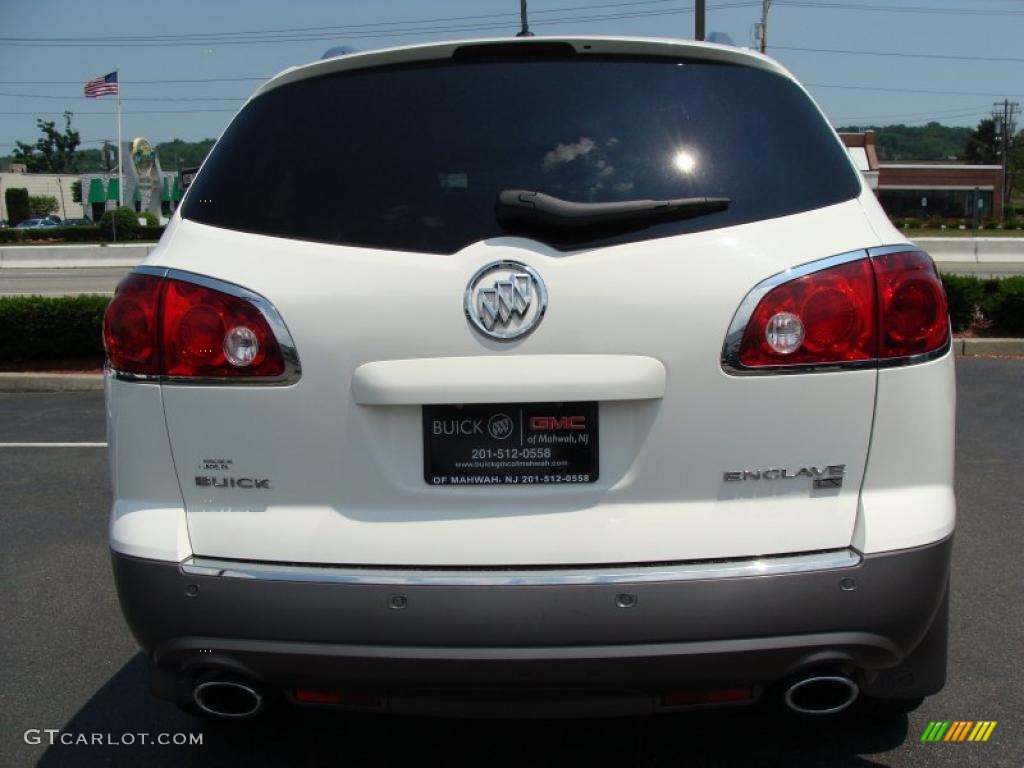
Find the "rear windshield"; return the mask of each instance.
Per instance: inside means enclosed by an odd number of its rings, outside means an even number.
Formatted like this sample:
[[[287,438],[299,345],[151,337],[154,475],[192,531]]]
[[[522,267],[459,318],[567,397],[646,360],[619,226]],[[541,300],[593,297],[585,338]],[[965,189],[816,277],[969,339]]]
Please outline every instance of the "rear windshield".
[[[727,210],[689,219],[657,223],[645,229],[597,234],[582,247],[650,239],[767,219],[830,205],[856,197],[861,185],[840,144],[806,95],[788,79],[759,69],[694,60],[579,57],[544,61],[454,61],[329,74],[277,88],[251,101],[226,130],[185,199],[183,214],[187,219],[229,229],[303,240],[400,250],[451,254],[476,241],[508,234],[495,218],[495,198],[504,189],[534,190],[578,203],[710,196],[732,198]]]

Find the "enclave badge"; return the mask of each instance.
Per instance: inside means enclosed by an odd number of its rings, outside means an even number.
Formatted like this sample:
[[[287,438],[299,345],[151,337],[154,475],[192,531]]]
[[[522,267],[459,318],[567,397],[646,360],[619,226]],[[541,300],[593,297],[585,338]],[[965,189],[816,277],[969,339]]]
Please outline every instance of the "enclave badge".
[[[475,328],[485,336],[502,341],[509,341],[525,336],[535,328],[544,315],[547,305],[547,292],[543,281],[534,269],[520,262],[504,260],[489,264],[480,269],[470,280],[464,296],[464,309],[467,317]]]

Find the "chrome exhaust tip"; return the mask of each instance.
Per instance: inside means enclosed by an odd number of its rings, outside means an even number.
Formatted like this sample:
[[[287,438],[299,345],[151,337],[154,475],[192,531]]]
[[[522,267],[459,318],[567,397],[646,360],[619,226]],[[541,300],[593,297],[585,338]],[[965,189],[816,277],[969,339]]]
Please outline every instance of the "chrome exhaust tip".
[[[242,682],[223,680],[213,680],[197,684],[193,690],[193,699],[198,708],[205,713],[220,718],[240,719],[254,716],[263,709],[264,701],[262,695],[254,688]]]
[[[804,678],[791,685],[785,692],[785,703],[790,709],[801,714],[818,715],[827,715],[836,714],[843,711],[853,704],[859,694],[859,687],[852,679],[839,675],[819,675]]]

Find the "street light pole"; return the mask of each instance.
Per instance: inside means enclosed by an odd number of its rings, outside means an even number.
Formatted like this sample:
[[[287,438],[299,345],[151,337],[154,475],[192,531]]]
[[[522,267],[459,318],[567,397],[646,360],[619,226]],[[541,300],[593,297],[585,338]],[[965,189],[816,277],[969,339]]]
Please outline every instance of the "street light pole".
[[[695,5],[695,32],[694,36],[695,40],[700,41],[705,40],[706,15],[706,5],[705,0],[696,0]]]

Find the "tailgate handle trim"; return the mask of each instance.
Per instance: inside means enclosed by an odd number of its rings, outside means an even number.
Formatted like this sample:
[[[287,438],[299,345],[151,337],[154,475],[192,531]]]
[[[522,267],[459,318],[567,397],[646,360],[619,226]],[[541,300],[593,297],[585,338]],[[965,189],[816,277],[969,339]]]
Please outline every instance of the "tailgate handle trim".
[[[667,371],[660,361],[652,357],[623,355],[493,355],[489,356],[428,358],[368,362],[359,366],[353,374],[352,393],[356,403],[370,406],[515,402],[572,402],[658,399],[665,395]]]

